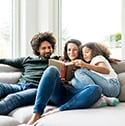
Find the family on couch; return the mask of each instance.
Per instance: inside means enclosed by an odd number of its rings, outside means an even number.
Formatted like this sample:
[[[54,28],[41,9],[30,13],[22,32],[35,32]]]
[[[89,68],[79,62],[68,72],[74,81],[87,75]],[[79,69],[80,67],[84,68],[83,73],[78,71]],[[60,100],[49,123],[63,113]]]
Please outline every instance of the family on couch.
[[[64,80],[61,80],[59,72],[57,68],[53,66],[48,67],[48,60],[51,58],[62,59],[63,57],[56,57],[58,56],[51,57],[51,56],[55,50],[56,40],[55,36],[51,33],[47,32],[44,33],[39,33],[34,36],[31,41],[31,45],[34,53],[37,57],[24,57],[13,59],[0,59],[0,63],[6,64],[22,69],[23,72],[20,78],[18,83],[16,85],[0,83],[0,97],[4,99],[0,101],[0,115],[6,115],[14,109],[18,107],[27,105],[34,104],[33,114],[27,125],[32,125],[40,118],[49,114],[65,110],[74,109],[78,109],[92,107],[98,107],[107,105],[112,105],[114,106],[118,104],[118,99],[116,98],[119,94],[120,86],[116,74],[112,68],[108,60],[110,60],[110,54],[106,48],[106,47],[96,43],[87,43],[81,47],[81,41],[74,39],[69,40],[65,45],[64,50],[64,61],[72,61],[76,67],[80,67],[82,68],[75,71],[74,77],[71,81],[73,86],[64,86],[63,83]],[[44,112],[45,106],[50,102],[57,106],[58,108],[48,112]],[[102,80],[98,82],[98,79]],[[83,55],[82,58],[79,56]]]

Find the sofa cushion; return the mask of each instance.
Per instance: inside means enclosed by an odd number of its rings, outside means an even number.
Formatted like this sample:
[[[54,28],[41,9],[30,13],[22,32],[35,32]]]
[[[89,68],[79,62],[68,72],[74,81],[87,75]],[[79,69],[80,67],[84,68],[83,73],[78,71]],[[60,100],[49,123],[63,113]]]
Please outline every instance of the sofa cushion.
[[[16,126],[20,124],[20,122],[13,118],[8,116],[0,116],[0,126]]]
[[[21,123],[27,123],[28,121],[31,117],[33,113],[33,105],[29,105],[29,106],[20,107],[16,109],[9,113],[9,117],[10,116],[16,119],[17,120]],[[45,109],[45,111],[47,111],[51,109],[54,109],[55,107],[56,106],[52,106],[48,105]]]
[[[118,74],[118,78],[120,83],[121,89],[119,96],[120,101],[125,101],[125,72]]]
[[[9,83],[16,83],[18,80],[21,74],[21,70],[11,66],[3,64],[0,64],[0,82]]]
[[[8,113],[10,114],[8,115],[13,117],[21,123],[26,123],[30,118],[33,113],[33,105],[29,106],[31,105],[23,107],[20,107],[14,110],[10,113]]]
[[[9,65],[4,64],[0,64],[0,72],[20,72],[21,70],[16,68]]]
[[[15,82],[16,84],[18,80],[21,75],[21,72],[3,72],[1,73],[0,71],[0,82],[9,83],[14,84]]]
[[[124,118],[125,108],[125,103],[121,103],[117,105],[119,106],[113,107],[109,106],[100,108],[96,108],[82,109],[71,110],[58,112],[48,116],[46,116],[42,118],[37,121],[35,126],[124,126],[125,124]]]

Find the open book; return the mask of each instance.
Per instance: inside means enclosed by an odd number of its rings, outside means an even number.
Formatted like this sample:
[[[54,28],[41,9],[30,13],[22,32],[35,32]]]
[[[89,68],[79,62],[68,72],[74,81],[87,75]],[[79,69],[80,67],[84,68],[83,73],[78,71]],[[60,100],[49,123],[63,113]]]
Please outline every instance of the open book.
[[[71,80],[74,74],[74,68],[75,68],[72,62],[65,62],[58,60],[53,59],[49,59],[49,65],[55,66],[59,69],[60,73],[61,80],[62,79],[69,81]]]

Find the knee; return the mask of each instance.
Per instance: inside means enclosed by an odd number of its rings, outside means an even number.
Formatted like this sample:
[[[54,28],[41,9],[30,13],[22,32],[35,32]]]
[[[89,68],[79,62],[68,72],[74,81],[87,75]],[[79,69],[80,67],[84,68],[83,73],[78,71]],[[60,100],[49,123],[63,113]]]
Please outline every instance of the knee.
[[[57,67],[53,66],[49,66],[46,70],[47,72],[54,73],[58,73],[59,71]]]
[[[87,69],[77,69],[75,72],[75,76],[79,76],[78,77],[82,74],[82,75],[86,75],[86,73]]]
[[[45,73],[46,73],[53,76],[54,75],[60,74],[59,73],[59,71],[57,67],[53,66],[49,66],[45,71]]]
[[[100,86],[96,85],[89,85],[93,91],[97,94],[101,96],[102,92],[102,88]]]

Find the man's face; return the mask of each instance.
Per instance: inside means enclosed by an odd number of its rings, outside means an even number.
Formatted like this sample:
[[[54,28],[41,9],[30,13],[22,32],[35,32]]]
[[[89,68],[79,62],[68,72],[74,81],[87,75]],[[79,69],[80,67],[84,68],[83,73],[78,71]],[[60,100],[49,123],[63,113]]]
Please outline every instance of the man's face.
[[[49,58],[50,58],[50,57],[54,51],[51,45],[48,41],[43,41],[40,46],[38,52],[40,53],[40,57]]]

